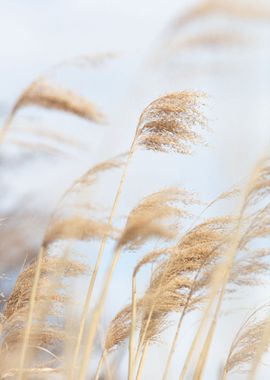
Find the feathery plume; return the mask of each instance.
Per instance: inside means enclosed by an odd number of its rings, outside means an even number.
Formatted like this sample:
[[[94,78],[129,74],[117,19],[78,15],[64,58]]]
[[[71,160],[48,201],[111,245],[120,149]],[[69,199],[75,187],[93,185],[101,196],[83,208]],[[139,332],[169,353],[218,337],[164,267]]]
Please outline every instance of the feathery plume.
[[[145,197],[131,212],[128,217],[125,228],[119,240],[118,245],[120,247],[122,246],[130,250],[138,249],[145,241],[152,237],[157,237],[165,239],[173,238],[177,231],[174,227],[176,222],[181,218],[189,216],[188,212],[180,208],[179,207],[179,203],[186,204],[193,201],[194,203],[194,198],[183,189],[172,187],[151,194]],[[169,226],[165,224],[169,222]]]
[[[68,112],[96,123],[104,123],[105,119],[103,114],[97,109],[95,105],[81,96],[70,90],[65,89],[50,83],[42,77],[40,77],[30,84],[17,100],[10,113],[4,126],[1,130],[0,138],[3,140],[5,134],[9,128],[14,117],[21,108],[28,106],[37,106],[49,109],[60,110],[58,111]]]
[[[207,127],[207,120],[201,109],[203,104],[203,100],[206,96],[205,94],[194,92],[183,91],[183,92],[172,93],[161,97],[155,100],[146,107],[140,117],[137,134],[137,144],[151,150],[165,152],[175,152],[185,154],[191,154],[193,144],[201,144],[204,142],[200,133],[200,129]]]
[[[245,322],[241,327],[235,337],[230,348],[228,356],[224,367],[224,371],[223,378],[225,378],[225,375],[232,371],[242,372],[249,372],[249,365],[254,358],[259,345],[260,345],[267,322],[269,318],[269,312],[265,315],[265,311],[269,309],[269,304],[267,304],[262,306],[257,309],[249,316]],[[268,337],[268,341],[265,342],[264,352],[265,352],[269,349],[270,345],[270,337]],[[264,311],[264,316],[260,315]]]
[[[125,307],[119,312],[118,312],[111,322],[108,329],[106,336],[104,348],[108,351],[110,351],[115,348],[122,344],[128,337],[130,333],[132,310],[131,304]]]
[[[10,116],[13,117],[16,112],[23,107],[31,105],[68,112],[97,123],[101,123],[104,122],[104,117],[91,102],[88,101],[83,97],[70,90],[65,89],[50,83],[42,77],[34,81],[21,95],[16,102],[12,109]]]
[[[154,271],[150,284],[142,300],[143,306],[139,346],[137,352],[138,353],[142,350],[143,354],[148,344],[152,342],[156,342],[164,329],[168,324],[167,320],[170,313],[183,311],[179,321],[182,321],[185,313],[193,309],[200,302],[204,299],[205,294],[205,290],[209,285],[211,281],[213,267],[222,254],[228,242],[229,233],[233,227],[233,218],[229,216],[223,217],[210,218],[190,230],[181,238],[179,242],[165,259]],[[181,322],[177,328],[180,329]]]

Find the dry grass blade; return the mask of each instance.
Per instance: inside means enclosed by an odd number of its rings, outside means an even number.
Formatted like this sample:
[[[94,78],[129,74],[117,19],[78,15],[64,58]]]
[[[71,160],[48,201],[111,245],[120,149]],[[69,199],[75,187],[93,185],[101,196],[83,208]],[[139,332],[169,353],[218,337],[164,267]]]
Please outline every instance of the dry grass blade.
[[[97,123],[104,123],[105,119],[103,115],[94,104],[87,100],[83,97],[70,90],[65,89],[50,83],[42,77],[40,77],[31,84],[20,96],[13,107],[4,126],[1,130],[1,141],[10,126],[16,113],[22,108],[28,106],[37,106],[49,109],[60,110],[58,111],[68,112]]]
[[[191,154],[193,144],[200,144],[204,143],[202,138],[200,129],[207,127],[207,120],[201,109],[203,105],[203,99],[205,99],[205,94],[193,92],[183,91],[184,92],[173,93],[163,96],[155,100],[145,109],[141,115],[138,128],[138,145],[139,145],[151,150],[165,152],[175,152],[185,154]]]

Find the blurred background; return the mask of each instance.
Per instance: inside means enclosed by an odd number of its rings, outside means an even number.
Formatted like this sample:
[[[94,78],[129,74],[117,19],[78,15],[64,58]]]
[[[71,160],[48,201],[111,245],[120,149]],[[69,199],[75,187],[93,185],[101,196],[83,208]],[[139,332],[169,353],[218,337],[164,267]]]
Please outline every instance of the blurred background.
[[[106,116],[107,124],[102,127],[71,115],[29,107],[18,112],[4,141],[0,154],[0,217],[3,221],[0,231],[1,293],[3,298],[9,293],[20,270],[26,261],[35,257],[50,216],[63,192],[81,175],[95,163],[127,150],[130,144],[141,112],[151,100],[168,92],[187,90],[203,91],[208,94],[206,110],[212,132],[205,132],[209,147],[198,148],[192,157],[137,152],[131,165],[116,222],[121,224],[123,217],[143,195],[169,185],[181,185],[194,191],[205,201],[210,201],[222,192],[245,181],[257,160],[266,152],[270,142],[270,1],[248,0],[215,0],[204,2],[196,0],[154,0],[130,2],[122,0],[79,0],[75,1],[49,0],[45,2],[10,0],[0,0],[0,121],[2,127],[19,94],[39,75],[43,75],[51,81],[73,90],[94,102]],[[208,379],[215,379],[231,339],[247,312],[266,298],[267,289],[257,288],[252,294],[245,292],[236,300],[230,302],[227,308],[234,309],[230,316],[224,315],[225,325],[217,335],[210,356],[211,367],[207,368]],[[130,300],[130,274],[139,257],[129,254],[122,258],[116,274],[104,320],[105,325],[111,316]],[[144,372],[144,379],[157,378],[165,351],[164,344],[150,350],[151,359]],[[179,367],[179,363],[186,353],[185,345],[198,318],[195,314],[186,321],[186,332],[179,344],[179,352],[172,369],[171,380]],[[111,200],[106,179],[90,195],[105,207]],[[91,264],[94,258],[95,243],[78,247]],[[235,206],[226,204],[217,206],[213,213]],[[77,285],[81,295],[85,284],[81,283]],[[170,339],[170,330],[163,340]],[[236,374],[232,379],[244,378]]]

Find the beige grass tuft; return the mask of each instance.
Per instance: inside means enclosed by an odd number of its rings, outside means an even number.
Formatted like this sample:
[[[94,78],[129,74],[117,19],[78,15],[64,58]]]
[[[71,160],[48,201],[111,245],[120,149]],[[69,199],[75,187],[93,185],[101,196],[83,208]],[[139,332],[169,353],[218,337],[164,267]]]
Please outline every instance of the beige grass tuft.
[[[139,145],[151,150],[165,152],[175,152],[183,154],[191,154],[193,145],[204,143],[201,133],[201,129],[207,127],[207,119],[201,109],[206,95],[201,93],[182,91],[184,92],[173,93],[163,96],[155,100],[147,106],[141,115],[138,128],[138,143]]]

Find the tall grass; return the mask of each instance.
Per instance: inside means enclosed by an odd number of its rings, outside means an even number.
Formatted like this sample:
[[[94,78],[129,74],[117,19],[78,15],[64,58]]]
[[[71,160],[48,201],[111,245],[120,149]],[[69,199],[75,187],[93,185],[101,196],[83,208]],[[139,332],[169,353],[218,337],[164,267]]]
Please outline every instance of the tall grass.
[[[227,298],[232,295],[241,294],[241,290],[265,284],[270,268],[270,161],[269,151],[259,158],[246,183],[234,190],[228,190],[206,204],[186,186],[182,187],[172,184],[147,194],[129,211],[123,215],[124,222],[120,227],[117,218],[124,192],[128,189],[128,174],[137,151],[150,151],[154,155],[195,155],[198,144],[207,147],[207,134],[215,125],[206,116],[206,94],[188,90],[164,94],[152,100],[141,112],[138,121],[134,123],[134,134],[128,151],[91,167],[64,192],[50,218],[38,253],[33,261],[23,266],[12,291],[5,301],[1,321],[0,379],[96,379],[117,379],[122,376],[113,368],[113,357],[117,358],[116,366],[123,366],[123,378],[142,380],[152,345],[156,348],[172,324],[172,335],[166,345],[167,353],[160,367],[160,379],[207,379],[207,368],[210,354]],[[218,376],[223,380],[228,379],[233,371],[245,371],[250,380],[255,379],[270,345],[270,316],[268,303],[255,310],[240,326],[232,342]],[[17,112],[28,105],[72,114],[91,121],[94,128],[105,123],[106,118],[93,103],[74,92],[57,86],[40,77],[27,87],[15,102],[1,130],[0,140],[3,144]],[[132,252],[137,261],[128,282],[131,288],[130,301],[117,312],[102,332],[101,345],[97,343],[117,266],[126,252]],[[207,14],[223,13],[246,19],[264,20],[269,15],[246,4],[210,0],[175,21],[171,32],[182,27],[184,23]],[[100,206],[91,199],[96,186],[104,175],[116,172],[120,175],[115,189],[109,184],[107,191],[111,196],[111,204],[104,217]],[[75,300],[72,285],[81,281],[87,284],[86,294],[80,295],[83,301],[79,306],[79,316],[74,316],[73,308]],[[88,264],[86,254],[79,255],[77,249],[84,243],[95,242],[96,258],[92,269]],[[233,198],[238,205],[232,212],[210,216],[213,206]],[[183,340],[186,319],[191,315],[199,316],[191,341]],[[56,131],[52,134],[45,130],[39,136],[56,138],[68,144],[75,143]],[[185,345],[186,357],[181,363],[176,355],[181,338]],[[140,287],[141,273],[146,273],[145,287]],[[171,370],[174,359],[178,366],[173,375]],[[107,251],[111,251],[111,261],[104,257]],[[151,175],[158,175],[158,167]],[[0,230],[5,220],[0,219]],[[122,359],[125,352],[128,360]]]

